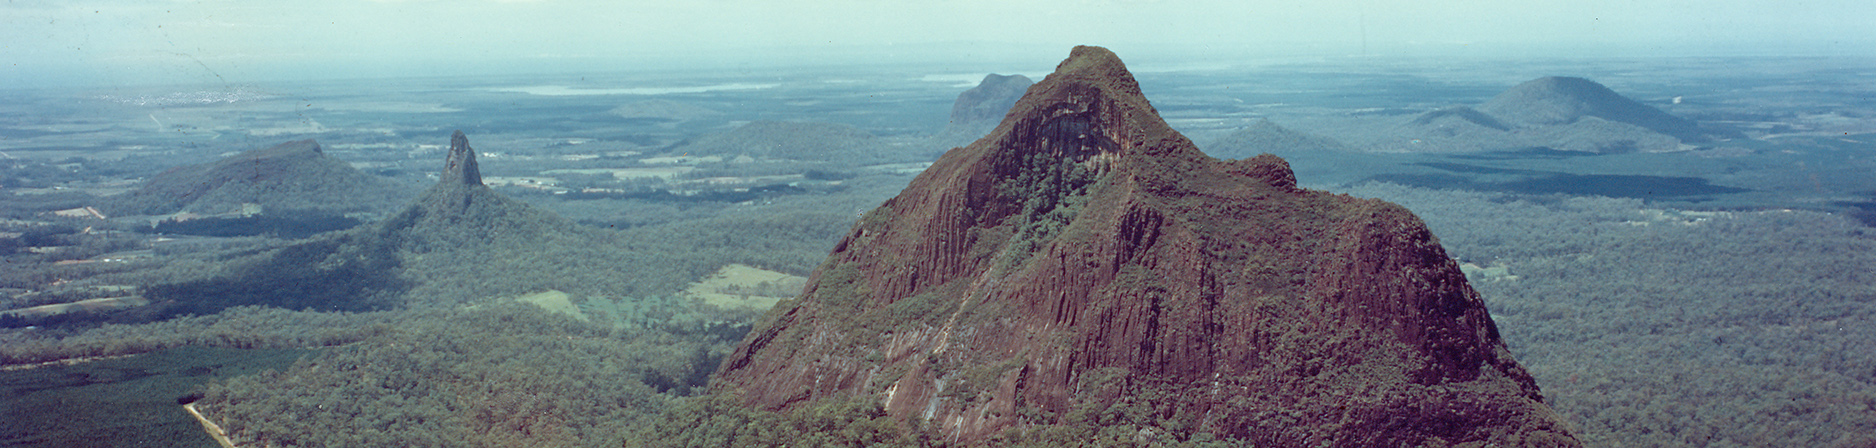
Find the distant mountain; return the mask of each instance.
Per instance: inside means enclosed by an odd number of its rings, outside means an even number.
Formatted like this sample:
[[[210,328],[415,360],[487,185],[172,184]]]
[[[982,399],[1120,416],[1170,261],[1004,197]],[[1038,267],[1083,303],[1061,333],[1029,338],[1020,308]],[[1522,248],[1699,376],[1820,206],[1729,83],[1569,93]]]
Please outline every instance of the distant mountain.
[[[717,155],[729,158],[748,156],[759,159],[776,159],[848,163],[858,165],[906,161],[911,158],[905,151],[865,131],[851,125],[819,122],[767,121],[755,121],[724,133],[705,136],[675,148],[672,152],[689,154],[694,156]]]
[[[1634,101],[1590,80],[1567,77],[1547,77],[1523,83],[1503,92],[1476,108],[1465,106],[1453,106],[1426,112],[1381,133],[1382,137],[1364,145],[1366,149],[1390,152],[1469,152],[1507,150],[1534,147],[1603,154],[1642,152],[1667,152],[1681,150],[1682,144],[1741,137],[1737,132],[1704,128],[1695,123]]]
[[[1612,122],[1629,124],[1674,137],[1689,143],[1705,142],[1717,138],[1736,138],[1740,136],[1737,132],[1705,129],[1697,124],[1627,98],[1594,81],[1573,77],[1545,77],[1523,83],[1499,94],[1479,107],[1480,110],[1502,120],[1524,126],[1552,126],[1572,124],[1589,116]]]
[[[549,289],[574,292],[632,294],[632,277],[655,269],[615,239],[614,234],[577,225],[561,217],[497,193],[483,184],[474,152],[460,130],[453,135],[441,180],[400,211],[381,221],[342,232],[324,234],[230,264],[225,275],[199,280],[149,286],[145,295],[170,307],[170,314],[209,314],[232,306],[261,305],[295,309],[358,311],[399,307],[409,303],[459,303]]]
[[[1450,106],[1416,115],[1410,120],[1394,127],[1390,132],[1397,137],[1382,141],[1372,149],[1388,152],[1471,152],[1539,145],[1520,135],[1509,125],[1470,107],[1464,106]]]
[[[411,196],[413,188],[388,179],[359,171],[347,163],[324,154],[319,143],[309,139],[284,143],[272,147],[247,151],[211,163],[176,167],[154,176],[136,190],[120,195],[106,198],[101,208],[114,215],[161,215],[184,212],[206,215],[237,213],[259,206],[262,213],[287,210],[331,214],[364,213],[381,215],[392,211]]]
[[[934,144],[946,150],[956,146],[967,145],[992,130],[1001,122],[1008,111],[1024,94],[1033,81],[1022,75],[1010,75],[988,74],[978,85],[959,94],[954,103],[947,126],[941,133],[934,137]]]
[[[1531,376],[1512,358],[1479,296],[1418,217],[1395,204],[1301,189],[1284,159],[1267,155],[1229,162],[1208,157],[1159,117],[1119,58],[1099,47],[1077,47],[1052,75],[1030,89],[993,132],[969,146],[948,152],[897,196],[861,218],[811,278],[802,295],[773,308],[718,370],[711,390],[750,409],[819,416],[840,403],[878,404],[884,413],[861,413],[859,418],[887,417],[964,447],[1017,441],[1041,444],[1151,444],[1153,440],[1187,441],[1203,434],[1246,446],[1581,446],[1544,400]],[[676,431],[735,431],[681,424]],[[859,426],[823,425],[827,431],[850,431]],[[857,420],[868,432],[880,427],[878,421]]]
[[[1423,113],[1415,117],[1409,124],[1414,126],[1433,127],[1446,126],[1450,124],[1460,124],[1490,129],[1500,131],[1510,131],[1511,127],[1472,108],[1464,106],[1453,106]]]
[[[1211,156],[1223,159],[1232,159],[1245,158],[1265,153],[1277,154],[1303,152],[1344,151],[1348,149],[1347,145],[1329,138],[1284,128],[1268,120],[1260,120],[1256,123],[1240,129],[1208,145],[1206,152]]]
[[[577,225],[559,216],[498,193],[483,184],[475,154],[463,133],[457,131],[452,135],[450,149],[438,183],[401,211],[389,217],[361,236],[396,242],[406,251],[423,253],[481,246],[498,239],[505,240],[537,241],[557,235],[579,232]]]
[[[1556,149],[1604,154],[1615,154],[1641,152],[1665,152],[1679,150],[1682,140],[1632,124],[1606,120],[1598,117],[1588,116],[1568,124],[1531,129],[1524,131],[1542,145]]]

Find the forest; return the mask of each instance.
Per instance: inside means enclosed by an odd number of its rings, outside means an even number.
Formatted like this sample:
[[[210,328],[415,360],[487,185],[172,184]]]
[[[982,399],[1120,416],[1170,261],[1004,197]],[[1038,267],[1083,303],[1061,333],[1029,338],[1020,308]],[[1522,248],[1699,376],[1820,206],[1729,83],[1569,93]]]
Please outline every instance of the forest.
[[[1537,378],[1552,406],[1574,423],[1587,446],[1723,447],[1728,446],[1871,446],[1876,440],[1876,352],[1865,349],[1876,345],[1876,274],[1866,268],[1876,264],[1876,232],[1845,215],[1791,210],[1692,212],[1652,208],[1640,200],[1561,195],[1535,196],[1426,189],[1372,182],[1347,189],[1348,194],[1386,199],[1407,206],[1428,223],[1452,257],[1482,266],[1504,268],[1507,275],[1471,277],[1515,355]]]
[[[803,110],[781,107],[783,100],[819,98],[821,91],[680,97],[730,113],[712,120],[631,119],[619,123],[614,99],[548,98],[517,113],[514,97],[483,93],[442,107],[454,116],[399,113],[323,116],[329,154],[406,185],[427,185],[438,160],[439,122],[469,122],[489,176],[558,178],[560,192],[514,184],[491,189],[529,210],[420,231],[386,231],[378,214],[340,215],[280,206],[281,224],[222,217],[170,222],[58,215],[136,187],[129,180],[159,174],[161,166],[213,163],[222,154],[273,145],[273,137],[230,135],[161,154],[131,153],[123,158],[8,159],[0,164],[0,311],[136,294],[154,305],[113,312],[48,317],[0,314],[0,369],[152,353],[173,347],[310,348],[311,355],[273,372],[210,382],[182,396],[230,429],[242,446],[945,446],[950,443],[915,424],[896,425],[873,402],[830,400],[781,413],[735,407],[734,391],[711,391],[708,376],[760,315],[680,297],[679,290],[731,263],[807,277],[860,217],[903,188],[922,164],[860,165],[926,159],[935,150],[890,118],[934,122],[957,88],[901,102],[906,108],[880,108],[870,92],[849,104],[815,105],[824,122],[872,122],[859,135],[849,126],[797,125],[772,122]],[[1515,355],[1588,447],[1876,446],[1876,229],[1816,201],[1812,210],[1699,205],[1709,187],[1741,188],[1739,181],[1692,185],[1703,188],[1672,206],[1633,195],[1559,194],[1527,183],[1454,183],[1454,178],[1377,177],[1343,184],[1309,176],[1332,171],[1355,180],[1392,160],[1364,153],[1308,167],[1292,158],[1304,186],[1404,204],[1431,227],[1483,297]],[[1032,425],[994,440],[1000,446],[1231,446],[1136,405],[1099,394],[1082,395],[1068,415],[1032,417],[1055,425]],[[727,146],[748,145],[762,138],[734,131],[840,132],[838,149],[855,160],[739,160]],[[1183,126],[1216,122],[1211,137],[1228,135],[1231,122],[1202,120],[1246,109],[1209,109],[1217,84],[1143,77],[1157,105]],[[1224,138],[1220,155],[1250,156],[1273,147],[1330,152],[1344,149],[1319,129]],[[1043,239],[1079,211],[1074,185],[1021,206],[1030,223],[1024,238]],[[667,178],[620,176],[683,147],[725,156]],[[1811,172],[1825,172],[1819,158],[1751,162],[1721,156],[1760,149],[1701,148],[1686,158],[1720,173],[1724,166],[1769,169],[1751,164],[1811,160]],[[1445,99],[1424,84],[1385,77],[1414,95],[1402,111]],[[517,299],[542,292],[563,293],[571,306],[546,310]],[[1342,81],[1309,73],[1246,87]],[[1657,160],[1569,154],[1572,164]],[[1085,379],[1084,390],[1125,387],[1097,374]],[[1373,98],[1336,96],[1349,107],[1368,107]],[[603,139],[571,131],[601,122]],[[1767,146],[1763,154],[1782,154],[1796,146]],[[1614,184],[1641,179],[1620,176],[1593,179]],[[1062,169],[1052,175],[1071,180],[1082,174]],[[801,144],[768,149],[800,153]]]
[[[878,410],[863,403],[826,403],[792,414],[730,410],[716,394],[697,399],[708,374],[755,317],[657,294],[625,296],[607,290],[668,290],[727,262],[745,263],[796,274],[809,272],[868,199],[830,200],[803,197],[751,210],[720,209],[703,218],[641,224],[609,235],[643,262],[625,258],[616,265],[458,272],[448,264],[403,266],[407,278],[476,279],[435,282],[419,295],[439,303],[386,311],[319,311],[243,306],[216,313],[137,324],[98,323],[0,335],[0,363],[18,364],[197,345],[255,348],[336,347],[283,371],[205,387],[202,407],[229,419],[237,435],[282,446],[407,445],[413,446],[618,445],[676,446],[687,440],[755,446],[815,433],[833,445],[942,446],[916,428],[881,427]],[[1478,267],[1472,277],[1513,351],[1538,379],[1551,403],[1591,446],[1869,446],[1876,431],[1876,355],[1860,347],[1876,346],[1876,280],[1864,266],[1876,265],[1876,233],[1847,216],[1805,211],[1692,212],[1654,208],[1637,199],[1471,192],[1365,182],[1339,192],[1400,202],[1427,221],[1453,258]],[[248,237],[226,240],[146,272],[92,263],[7,271],[13,285],[84,270],[102,283],[148,284],[154,278],[205,278],[279,243]],[[1011,446],[1097,438],[1119,445],[1137,444],[1154,421],[1116,402],[1087,410],[1084,423],[1011,436]],[[477,290],[525,292],[545,286],[568,289],[593,319],[585,322],[510,302],[443,300]],[[488,257],[551,266],[557,258],[593,247],[509,247],[490,243]],[[1163,443],[1205,444],[1204,434],[1158,435]],[[592,201],[571,200],[549,208],[594,206]],[[567,282],[553,273],[590,272]],[[646,201],[635,207],[656,210],[670,206]],[[622,277],[623,270],[662,274]],[[354,432],[322,431],[334,427],[362,428]],[[47,230],[39,238],[72,237]]]

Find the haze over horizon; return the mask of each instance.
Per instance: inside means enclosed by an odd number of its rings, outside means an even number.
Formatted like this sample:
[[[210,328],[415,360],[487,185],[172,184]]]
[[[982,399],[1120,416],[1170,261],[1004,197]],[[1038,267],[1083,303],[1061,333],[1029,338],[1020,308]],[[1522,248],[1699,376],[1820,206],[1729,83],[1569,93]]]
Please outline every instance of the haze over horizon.
[[[972,0],[926,2],[713,0],[627,4],[594,0],[338,0],[329,2],[145,1],[110,0],[75,3],[44,0],[14,0],[0,6],[0,83],[11,87],[230,84],[267,81],[445,75],[542,74],[575,72],[763,69],[776,67],[869,64],[969,65],[972,70],[1022,61],[1052,61],[1073,44],[1104,45],[1149,66],[1157,60],[1237,62],[1276,57],[1407,56],[1739,56],[1743,55],[1876,56],[1876,3],[1857,0],[1794,2],[1753,0],[1638,2],[1623,0],[1545,0],[1509,6],[1462,0],[1407,2],[1340,0],[1294,4],[1264,1],[1058,0],[1019,2]]]

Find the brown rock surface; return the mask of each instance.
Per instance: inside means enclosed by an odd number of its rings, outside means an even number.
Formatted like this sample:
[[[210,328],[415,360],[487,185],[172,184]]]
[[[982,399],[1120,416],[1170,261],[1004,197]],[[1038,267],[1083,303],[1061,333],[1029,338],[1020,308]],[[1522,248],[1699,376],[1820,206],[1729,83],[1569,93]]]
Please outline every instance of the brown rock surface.
[[[1285,161],[1269,155],[1229,162],[1209,158],[1161,121],[1117,56],[1099,47],[1077,47],[1055,73],[1030,89],[999,127],[973,145],[948,152],[901,194],[863,217],[813,276],[801,297],[777,305],[720,368],[714,388],[736,391],[749,405],[778,410],[849,395],[874,397],[901,420],[921,419],[948,439],[969,443],[1020,429],[1065,422],[1079,410],[1127,406],[1149,412],[1139,420],[1176,426],[1267,446],[1390,446],[1486,443],[1502,446],[1578,446],[1544,402],[1532,378],[1512,359],[1479,298],[1418,217],[1395,204],[1299,189]]]

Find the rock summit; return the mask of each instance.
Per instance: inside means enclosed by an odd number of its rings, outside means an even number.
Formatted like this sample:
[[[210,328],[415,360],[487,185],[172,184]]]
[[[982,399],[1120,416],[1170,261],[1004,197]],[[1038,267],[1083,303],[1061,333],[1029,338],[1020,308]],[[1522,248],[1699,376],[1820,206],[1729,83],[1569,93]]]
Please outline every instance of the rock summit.
[[[1232,162],[1209,158],[1159,117],[1119,58],[1104,48],[1083,46],[1028,92],[986,138],[947,153],[894,198],[862,217],[813,275],[803,294],[772,309],[720,368],[713,387],[753,407],[785,411],[829,399],[876,399],[889,415],[967,445],[1060,425],[1137,426],[1143,437],[1195,438],[1201,433],[1260,446],[1579,446],[1524,369],[1511,357],[1481,299],[1424,224],[1409,211],[1392,203],[1300,189],[1286,162],[1268,154]]]

